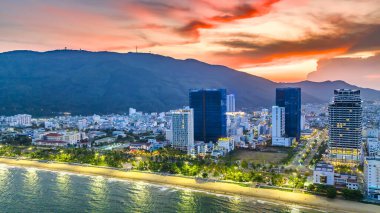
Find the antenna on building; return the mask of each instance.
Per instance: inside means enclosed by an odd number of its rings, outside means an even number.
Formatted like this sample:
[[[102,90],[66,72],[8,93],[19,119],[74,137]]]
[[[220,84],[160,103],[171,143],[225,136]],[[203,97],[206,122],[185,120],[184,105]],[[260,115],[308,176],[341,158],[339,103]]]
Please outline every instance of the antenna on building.
[[[138,47],[136,45],[136,54],[138,51]]]

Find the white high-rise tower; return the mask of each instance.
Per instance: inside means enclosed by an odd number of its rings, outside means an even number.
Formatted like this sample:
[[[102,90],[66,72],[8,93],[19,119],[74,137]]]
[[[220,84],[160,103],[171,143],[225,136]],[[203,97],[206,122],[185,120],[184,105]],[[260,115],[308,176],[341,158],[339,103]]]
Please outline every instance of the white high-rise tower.
[[[231,95],[227,95],[227,112],[235,112],[235,95],[233,94],[229,94]]]
[[[172,121],[171,129],[172,131],[172,139],[171,141],[173,148],[179,149],[183,151],[187,151],[188,154],[191,154],[194,148],[194,120],[193,109],[187,108],[183,109],[175,110],[171,111]]]
[[[274,106],[272,108],[272,138],[280,137],[284,137],[285,133],[285,109],[284,107]]]
[[[285,119],[285,107],[273,106],[272,109],[272,145],[275,146],[283,146],[288,147],[292,145],[292,138],[286,137],[285,130],[285,124],[286,126]]]

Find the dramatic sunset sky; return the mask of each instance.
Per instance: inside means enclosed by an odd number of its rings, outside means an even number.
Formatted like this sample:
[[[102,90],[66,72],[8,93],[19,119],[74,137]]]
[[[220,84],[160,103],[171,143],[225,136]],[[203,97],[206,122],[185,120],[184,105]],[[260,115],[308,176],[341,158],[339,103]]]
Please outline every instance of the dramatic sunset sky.
[[[24,49],[42,51],[64,48],[122,52],[136,51],[134,46],[138,46],[138,51],[166,55],[181,59],[193,58],[214,64],[220,64],[279,82],[290,82],[306,80],[320,81],[329,80],[343,80],[359,86],[380,89],[380,0],[206,0],[28,0],[0,0],[0,52]]]

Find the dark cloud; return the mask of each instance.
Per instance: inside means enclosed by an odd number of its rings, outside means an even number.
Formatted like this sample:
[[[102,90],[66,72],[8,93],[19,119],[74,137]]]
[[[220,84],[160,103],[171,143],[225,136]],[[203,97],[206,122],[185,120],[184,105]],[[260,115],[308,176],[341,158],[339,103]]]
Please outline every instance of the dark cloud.
[[[250,35],[245,34],[236,39],[217,41],[216,43],[227,48],[229,51],[214,53],[219,56],[222,55],[233,58],[239,57],[240,59],[236,61],[232,60],[230,65],[235,66],[239,63],[253,64],[254,63],[267,63],[275,60],[282,59],[309,57],[319,58],[324,57],[330,57],[335,55],[355,53],[362,51],[367,51],[380,50],[380,24],[367,24],[352,22],[338,15],[327,17],[321,21],[321,29],[330,32],[325,34],[312,33],[308,33],[298,40],[281,40],[265,38],[258,35]]]
[[[378,25],[370,25],[368,26],[368,30],[365,34],[360,37],[362,38],[356,42],[350,49],[350,52],[368,51],[375,50],[379,50],[380,48],[380,24]]]
[[[209,23],[196,20],[195,20],[180,28],[177,31],[186,36],[197,38],[199,37],[199,29],[209,29],[214,27],[214,25]]]
[[[244,40],[240,39],[236,40],[220,41],[216,43],[222,45],[233,51],[222,52],[214,53],[219,56],[224,55],[240,59],[235,63],[244,63],[248,64],[259,63],[266,63],[271,62],[274,60],[298,57],[307,57],[319,55],[326,55],[330,53],[343,53],[347,51],[351,45],[352,39],[351,37],[331,36],[324,35],[320,36],[308,36],[297,41],[271,40],[264,43],[256,42],[256,40]]]
[[[309,73],[307,79],[313,81],[340,80],[341,80],[363,87],[370,88],[374,88],[380,90],[380,54],[372,57],[366,58],[345,58],[323,59],[318,62],[318,66],[316,71]]]

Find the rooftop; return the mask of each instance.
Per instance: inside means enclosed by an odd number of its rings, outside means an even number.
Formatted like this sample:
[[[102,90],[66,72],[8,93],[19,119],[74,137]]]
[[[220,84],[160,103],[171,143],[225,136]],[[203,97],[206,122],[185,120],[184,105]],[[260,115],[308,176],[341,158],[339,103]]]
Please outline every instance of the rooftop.
[[[333,171],[334,167],[334,166],[330,164],[326,163],[317,163],[315,167],[315,170],[322,169],[332,169]]]
[[[57,133],[49,133],[44,136],[55,137],[59,137],[64,135]]]

